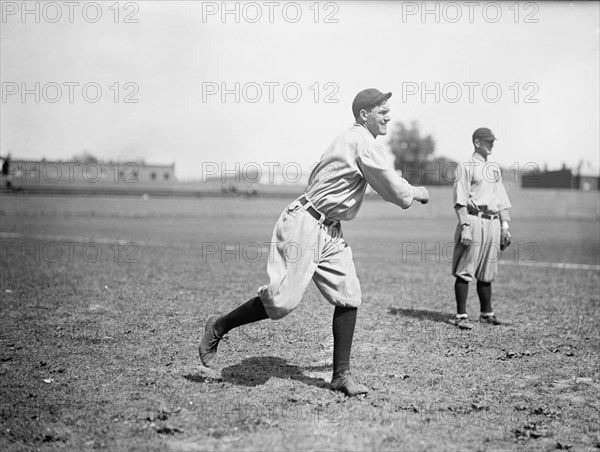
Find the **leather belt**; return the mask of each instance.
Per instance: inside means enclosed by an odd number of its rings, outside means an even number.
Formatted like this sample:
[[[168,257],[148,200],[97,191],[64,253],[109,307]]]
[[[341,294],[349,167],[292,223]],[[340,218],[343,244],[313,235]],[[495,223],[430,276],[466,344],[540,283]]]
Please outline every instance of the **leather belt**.
[[[337,221],[326,218],[317,211],[304,195],[299,198],[299,202],[304,206],[309,205],[305,209],[310,215],[318,221],[321,222],[321,218],[324,217],[322,224],[327,227],[333,224],[337,223]]]
[[[469,212],[470,215],[477,216],[481,218],[493,220],[499,218],[499,215],[497,214],[487,214],[480,212]]]

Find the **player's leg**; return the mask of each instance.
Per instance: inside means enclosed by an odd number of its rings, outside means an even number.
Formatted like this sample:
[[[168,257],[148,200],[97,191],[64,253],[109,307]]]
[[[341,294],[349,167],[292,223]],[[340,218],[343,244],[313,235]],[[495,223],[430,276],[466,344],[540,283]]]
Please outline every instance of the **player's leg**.
[[[245,325],[269,318],[259,296],[253,298],[227,314],[216,319],[213,328],[217,336],[223,336],[233,329]]]
[[[302,206],[298,201],[294,201],[284,211],[273,232],[268,258],[267,269],[269,283],[259,289],[259,295],[270,318],[275,320],[285,317],[297,307],[310,283],[318,264],[318,254],[322,246],[321,242],[324,237],[324,233],[317,222]]]
[[[335,306],[332,322],[332,328],[334,340],[333,363],[333,374],[337,375],[350,370],[350,357],[353,338],[356,323],[358,308]]]
[[[480,301],[481,311],[480,318],[480,322],[493,325],[510,325],[509,321],[498,319],[493,310],[492,305],[492,286],[491,282],[479,281],[477,283],[477,291]]]
[[[473,280],[476,262],[476,256],[480,253],[481,237],[480,218],[473,216],[469,216],[469,221],[472,232],[472,242],[470,246],[465,246],[460,242],[461,226],[457,225],[455,232],[455,246],[453,255],[452,274],[456,278],[454,284],[454,289],[457,311],[456,317],[454,322],[457,327],[461,329],[469,330],[473,328],[473,323],[469,320],[467,312],[467,303],[469,286],[469,282]]]
[[[486,282],[478,280],[477,283],[477,292],[480,302],[480,307],[481,315],[489,315],[493,314],[491,299],[492,297],[492,287],[490,282]]]
[[[314,274],[313,279],[319,290],[328,301],[335,306],[332,323],[334,344],[333,353],[333,374],[331,385],[332,390],[340,391],[349,396],[355,396],[369,392],[367,387],[354,381],[350,372],[350,362],[352,345],[357,317],[358,307],[361,303],[361,296],[360,283],[356,275],[351,249],[343,239],[341,232],[341,226],[331,226],[321,254],[321,260]]]
[[[455,281],[454,289],[457,308],[457,316],[467,316],[467,302],[468,296],[469,282],[459,277],[457,277]]]
[[[331,389],[342,392],[351,397],[368,393],[367,387],[354,381],[350,372],[350,363],[351,351],[358,309],[353,307],[347,307],[335,306],[332,324],[334,341],[333,360],[333,375],[331,383]]]
[[[480,318],[480,322],[493,325],[509,325],[510,322],[498,319],[493,310],[492,305],[492,286],[491,282],[479,281],[477,283],[477,291],[480,301],[481,311]]]
[[[207,318],[203,338],[199,346],[199,354],[204,365],[210,366],[216,355],[219,342],[227,332],[240,326],[269,318],[281,319],[297,307],[307,286],[310,282],[317,265],[313,255],[303,251],[319,247],[311,242],[319,239],[319,230],[313,218],[299,208],[301,204],[294,200],[282,213],[274,229],[270,246],[267,270],[269,277],[269,284],[260,288],[258,295],[222,317],[214,315]]]
[[[482,225],[482,247],[479,264],[476,272],[477,284],[477,292],[480,302],[480,322],[493,325],[506,325],[510,323],[505,321],[500,321],[494,313],[492,306],[492,284],[497,274],[498,261],[500,254],[500,223],[497,219],[489,220],[484,219]]]
[[[469,330],[473,328],[472,322],[468,319],[467,308],[467,303],[469,286],[469,282],[459,277],[455,279],[454,289],[457,308],[457,312],[455,321],[455,325],[461,329],[465,329]]]
[[[258,296],[253,298],[227,314],[221,317],[214,315],[208,317],[205,324],[204,335],[199,346],[199,354],[202,361],[205,366],[210,367],[215,357],[219,343],[229,331],[240,326],[269,318],[261,300]]]

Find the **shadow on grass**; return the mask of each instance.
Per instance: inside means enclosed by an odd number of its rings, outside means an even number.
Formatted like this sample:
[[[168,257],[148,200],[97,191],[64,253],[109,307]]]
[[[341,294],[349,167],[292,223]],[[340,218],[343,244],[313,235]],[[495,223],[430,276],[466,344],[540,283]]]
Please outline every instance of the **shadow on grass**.
[[[452,315],[447,314],[435,311],[425,310],[406,309],[400,308],[388,307],[388,314],[403,316],[417,319],[422,320],[430,320],[447,324],[451,324]]]
[[[284,379],[290,379],[321,388],[329,388],[329,383],[322,379],[308,376],[303,374],[301,368],[295,365],[288,364],[284,359],[267,355],[266,357],[254,357],[245,359],[240,363],[223,369],[221,373],[224,382],[228,382],[233,384],[253,387],[265,384],[272,377]]]

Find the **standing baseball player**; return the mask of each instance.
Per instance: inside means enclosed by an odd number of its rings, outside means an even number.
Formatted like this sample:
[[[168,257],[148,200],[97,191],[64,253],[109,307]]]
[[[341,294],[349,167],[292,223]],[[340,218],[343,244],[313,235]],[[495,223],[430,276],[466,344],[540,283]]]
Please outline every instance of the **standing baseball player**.
[[[493,312],[491,299],[492,295],[491,284],[497,275],[497,264],[500,252],[510,245],[511,236],[509,230],[510,216],[508,210],[511,205],[502,181],[500,167],[495,163],[487,161],[492,152],[496,138],[489,128],[479,128],[473,133],[472,140],[474,151],[470,159],[458,166],[454,184],[454,206],[459,222],[455,234],[455,246],[453,258],[452,274],[456,277],[455,284],[455,294],[457,307],[456,326],[462,329],[473,329],[473,324],[468,318],[466,307],[468,295],[469,282],[477,279],[477,292],[480,302],[480,322],[495,325],[509,324],[508,322],[500,321]]]
[[[224,316],[210,316],[206,319],[204,334],[199,346],[200,358],[205,366],[212,366],[220,339],[232,329],[253,322],[269,318],[274,320],[283,318],[297,307],[309,283],[313,281],[327,301],[335,306],[332,323],[334,343],[331,389],[353,396],[367,393],[367,388],[353,380],[350,373],[350,355],[358,308],[361,303],[361,288],[356,274],[351,248],[343,237],[341,222],[353,219],[360,210],[368,183],[385,200],[406,209],[415,201],[426,204],[430,197],[425,187],[413,187],[389,165],[381,145],[375,141],[376,137],[387,133],[387,125],[390,120],[388,103],[391,93],[383,93],[376,89],[366,89],[357,94],[352,105],[355,124],[336,138],[324,153],[310,175],[306,192],[286,207],[281,214],[273,231],[267,268],[270,283],[258,289],[258,295]]]

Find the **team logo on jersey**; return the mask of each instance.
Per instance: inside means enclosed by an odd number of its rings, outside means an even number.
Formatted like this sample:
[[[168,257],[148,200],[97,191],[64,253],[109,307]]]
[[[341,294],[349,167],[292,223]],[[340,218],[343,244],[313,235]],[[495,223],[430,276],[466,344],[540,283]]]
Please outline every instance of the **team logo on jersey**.
[[[493,164],[490,172],[492,177],[492,180],[497,183],[498,182],[500,181],[501,177],[501,172],[498,166],[499,165]]]

